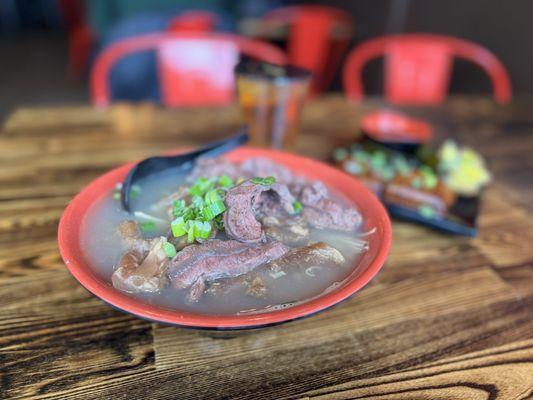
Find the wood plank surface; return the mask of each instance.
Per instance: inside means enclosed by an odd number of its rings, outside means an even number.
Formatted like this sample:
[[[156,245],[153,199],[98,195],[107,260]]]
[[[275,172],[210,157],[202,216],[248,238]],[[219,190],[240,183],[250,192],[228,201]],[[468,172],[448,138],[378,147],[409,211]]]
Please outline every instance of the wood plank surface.
[[[533,99],[519,99],[503,109],[484,99],[458,97],[434,110],[410,110],[433,122],[438,137],[451,136],[478,149],[488,158],[495,180],[484,197],[478,238],[453,237],[405,222],[393,221],[394,241],[391,254],[382,272],[361,292],[336,307],[312,317],[272,328],[248,332],[228,339],[214,338],[212,334],[154,324],[116,311],[88,293],[70,276],[59,256],[56,239],[58,219],[71,197],[96,176],[115,166],[173,148],[197,145],[231,132],[240,125],[239,108],[165,110],[149,105],[117,105],[105,111],[85,106],[19,109],[8,118],[0,133],[0,398],[92,399],[372,399],[533,399],[533,156]],[[349,142],[357,135],[360,116],[381,104],[372,101],[358,106],[348,105],[342,97],[332,96],[307,104],[296,152],[326,161],[336,145]]]

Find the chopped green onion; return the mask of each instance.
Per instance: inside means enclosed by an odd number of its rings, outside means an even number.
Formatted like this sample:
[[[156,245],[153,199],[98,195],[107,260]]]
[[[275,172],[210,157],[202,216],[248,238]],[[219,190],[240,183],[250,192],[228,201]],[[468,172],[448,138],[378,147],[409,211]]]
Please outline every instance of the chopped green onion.
[[[234,183],[232,179],[228,175],[224,175],[219,178],[218,183],[221,187],[228,188],[230,188],[234,186]]]
[[[418,213],[423,217],[429,219],[431,219],[435,217],[436,213],[435,209],[429,205],[425,204],[423,204],[418,207]]]
[[[200,177],[193,186],[189,188],[189,194],[192,196],[202,196],[210,189],[211,189],[214,183],[213,181],[209,179],[204,177]]]
[[[203,208],[202,213],[206,221],[210,221],[216,217],[217,216],[223,213],[226,209],[225,204],[220,200],[218,200],[214,202],[210,204],[209,204]]]
[[[194,225],[193,222],[195,221],[190,221],[188,222],[188,226],[187,237],[188,243],[193,243],[195,239]]]
[[[206,204],[208,205],[216,202],[221,201],[221,197],[217,190],[215,189],[211,189],[213,190],[209,190],[205,195],[204,199]]]
[[[432,189],[436,187],[438,183],[438,179],[436,175],[431,168],[425,165],[424,165],[420,167],[420,171],[422,176],[423,183],[425,188],[430,189]]]
[[[300,213],[303,209],[303,206],[301,202],[300,201],[296,201],[291,205],[293,205],[294,213],[296,214]]]
[[[361,175],[363,172],[363,168],[361,164],[357,161],[351,160],[349,160],[344,163],[344,169],[348,172],[355,175]]]
[[[151,233],[155,231],[156,229],[156,225],[153,221],[149,221],[147,222],[143,222],[139,224],[139,226],[142,232],[145,233]]]
[[[194,220],[196,221],[191,221],[191,226],[194,233],[194,237],[197,238],[206,239],[210,236],[212,228],[211,224],[209,222],[205,222],[198,220]]]
[[[197,209],[202,209],[204,206],[204,199],[200,196],[193,196],[191,200],[192,205]]]
[[[173,202],[173,207],[172,214],[176,217],[182,215],[185,209],[185,200],[181,199]]]
[[[349,155],[347,150],[344,148],[338,148],[334,150],[333,157],[335,161],[341,161],[345,160],[348,156]]]
[[[351,157],[356,160],[363,163],[367,162],[370,157],[370,154],[361,149],[357,149],[352,152]]]
[[[177,217],[171,224],[171,230],[174,237],[180,237],[186,234],[187,233],[186,222],[183,217]]]
[[[173,258],[177,253],[175,246],[171,243],[169,242],[165,242],[163,245],[163,249],[165,252],[168,258]]]
[[[137,199],[139,196],[141,192],[141,187],[138,185],[132,185],[130,189],[130,198],[133,199]]]
[[[215,226],[219,231],[223,231],[224,229],[224,224],[223,220],[222,215],[218,215],[220,216],[215,217],[214,222],[215,222]]]
[[[394,168],[390,166],[386,166],[388,167],[384,167],[381,171],[381,177],[384,179],[382,180],[388,181],[392,180],[394,178],[395,174]]]
[[[269,186],[276,182],[276,181],[275,177],[271,176],[264,178],[256,177],[251,179],[251,182],[255,184],[259,184],[267,186]]]
[[[386,155],[383,151],[377,151],[372,154],[371,159],[371,163],[373,167],[379,170],[385,166],[387,162]]]
[[[237,185],[239,185],[245,181],[245,179],[241,177],[237,179],[236,184]]]

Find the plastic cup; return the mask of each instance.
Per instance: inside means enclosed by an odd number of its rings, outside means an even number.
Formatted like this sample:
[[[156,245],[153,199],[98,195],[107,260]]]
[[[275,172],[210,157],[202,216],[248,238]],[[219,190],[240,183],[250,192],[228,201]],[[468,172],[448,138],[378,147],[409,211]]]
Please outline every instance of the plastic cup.
[[[254,61],[244,60],[239,63],[236,68],[238,96],[244,120],[248,127],[252,144],[262,147],[269,147],[279,149],[288,149],[293,146],[299,132],[301,111],[308,91],[311,75],[310,71],[297,67],[288,65],[282,66]]]

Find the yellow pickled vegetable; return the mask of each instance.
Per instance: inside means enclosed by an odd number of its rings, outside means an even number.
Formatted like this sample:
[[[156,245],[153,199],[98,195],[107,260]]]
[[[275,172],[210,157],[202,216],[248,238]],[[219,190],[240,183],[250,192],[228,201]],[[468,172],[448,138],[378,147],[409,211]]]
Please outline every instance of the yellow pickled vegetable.
[[[451,140],[447,140],[441,147],[438,154],[439,158],[439,162],[438,169],[443,175],[444,180],[448,187],[459,194],[467,196],[475,196],[491,180],[491,176],[485,165],[484,161],[481,155],[472,149],[467,147],[459,147],[456,143]]]

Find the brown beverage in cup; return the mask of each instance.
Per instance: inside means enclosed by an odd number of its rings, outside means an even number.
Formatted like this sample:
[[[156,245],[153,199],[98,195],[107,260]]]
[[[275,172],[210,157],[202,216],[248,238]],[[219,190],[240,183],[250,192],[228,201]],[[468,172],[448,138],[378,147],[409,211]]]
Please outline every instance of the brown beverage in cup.
[[[279,149],[292,147],[299,131],[300,116],[303,103],[307,93],[311,75],[307,70],[291,66],[282,66],[246,60],[237,65],[237,84],[240,104],[245,122],[248,126],[251,141],[254,145]]]

